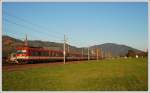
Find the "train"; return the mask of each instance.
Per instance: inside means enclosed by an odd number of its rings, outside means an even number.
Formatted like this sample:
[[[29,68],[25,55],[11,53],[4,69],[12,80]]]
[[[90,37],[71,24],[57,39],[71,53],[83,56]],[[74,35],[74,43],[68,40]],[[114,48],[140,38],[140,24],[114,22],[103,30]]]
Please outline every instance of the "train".
[[[16,53],[13,53],[10,58],[11,61],[17,63],[23,64],[24,63],[31,63],[46,62],[54,62],[63,61],[64,59],[64,57],[66,61],[75,61],[88,60],[88,56],[87,54],[75,53],[74,52],[72,53],[73,52],[68,53],[68,52],[65,54],[65,58],[64,56],[64,51],[62,50],[52,50],[41,47],[37,47],[25,46],[21,46],[16,48]],[[94,60],[98,57],[95,55],[90,55],[90,60]]]

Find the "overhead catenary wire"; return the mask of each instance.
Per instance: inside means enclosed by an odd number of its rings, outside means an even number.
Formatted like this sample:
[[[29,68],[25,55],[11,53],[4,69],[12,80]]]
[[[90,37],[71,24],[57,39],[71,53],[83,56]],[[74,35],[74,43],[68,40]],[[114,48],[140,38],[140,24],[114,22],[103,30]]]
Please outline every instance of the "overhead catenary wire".
[[[5,36],[10,36],[14,37],[15,36],[16,37],[18,35],[15,33],[9,32],[9,34],[5,34]],[[25,38],[21,38],[17,37],[16,39],[18,39],[23,41],[24,39]]]
[[[22,31],[14,32],[10,30],[9,29],[9,33],[8,31],[7,34],[5,30],[4,35],[9,35],[10,33],[14,35],[15,37],[16,35],[18,40],[19,39],[20,39],[18,36],[23,36],[27,33],[20,32]],[[36,36],[36,34],[30,34],[30,36],[28,37],[38,38],[40,37]],[[20,40],[24,40],[24,38],[23,38]],[[34,40],[33,38],[32,40]],[[36,38],[35,40],[37,40]],[[6,29],[6,28],[5,27],[5,29]],[[8,28],[7,27],[7,29],[8,29]]]
[[[36,28],[30,27],[31,26],[27,26],[20,24],[16,23],[18,22],[11,21],[8,19],[4,18],[3,18],[5,22],[5,20],[9,21],[9,22],[14,24],[19,25],[26,28],[26,27],[29,28],[31,29],[29,30],[33,29],[31,30],[38,31],[40,33],[44,33],[50,35],[52,37],[59,38],[61,37],[56,36],[46,32],[47,33],[43,32],[46,30],[43,31],[42,29],[42,31]]]
[[[24,38],[17,37],[19,36],[23,36],[27,33],[20,32],[22,31],[14,32],[10,30],[8,31],[10,32],[5,33],[7,32],[3,30],[4,34],[3,32],[3,35],[10,36],[10,34],[16,37],[17,39],[24,40]],[[34,34],[35,35],[31,34],[30,35],[29,37],[31,37],[31,36],[35,38],[37,38],[39,37],[37,36]],[[4,29],[9,29],[7,28],[6,28]],[[33,38],[32,40],[34,40]],[[30,38],[30,40],[31,40],[31,39]],[[36,40],[37,40],[38,39],[36,39]]]
[[[5,18],[4,21],[6,21],[12,24],[14,24],[18,26],[20,26],[24,28],[29,30],[33,30],[42,34],[43,34],[48,38],[50,38],[49,34],[42,33],[38,30],[30,27],[24,26],[26,25],[19,24],[15,22],[9,20]],[[51,37],[57,38],[59,37],[52,36]],[[35,34],[34,33],[34,35],[35,35]]]
[[[7,15],[11,17],[15,18],[25,23],[29,24],[35,27],[43,30],[44,29],[44,31],[46,31],[46,32],[51,32],[51,34],[53,34],[54,35],[55,32],[55,36],[59,37],[58,36],[62,38],[63,37],[63,33],[57,31],[53,31],[53,30],[50,31],[49,29],[43,26],[36,23],[34,23],[30,21],[23,18],[13,15],[7,12],[4,12]],[[52,33],[52,32],[54,32]],[[57,34],[57,35],[56,35]]]
[[[82,41],[81,40],[79,41],[80,40],[74,39],[75,38],[69,37],[69,40],[74,42],[73,43],[76,43],[80,45],[80,44],[83,44],[83,43],[88,43],[88,45],[85,46],[88,47],[92,46],[96,44],[95,40],[86,40],[86,41]],[[72,42],[71,42],[72,43]],[[92,43],[92,44],[91,43]],[[94,43],[95,43],[95,44]],[[84,47],[84,46],[83,47]]]

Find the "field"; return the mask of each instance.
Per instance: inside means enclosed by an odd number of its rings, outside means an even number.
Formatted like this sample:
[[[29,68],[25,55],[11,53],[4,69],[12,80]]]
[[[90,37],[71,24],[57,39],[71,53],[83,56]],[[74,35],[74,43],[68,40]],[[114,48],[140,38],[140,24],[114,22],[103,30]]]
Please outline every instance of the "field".
[[[72,90],[70,91],[77,90],[95,90],[102,91],[107,90],[107,91],[111,90],[122,91],[126,90],[125,91],[129,90],[136,91],[141,90],[139,91],[144,91],[148,90],[148,62],[147,58],[140,58],[138,59],[132,58],[128,59],[117,59],[93,61],[86,61],[76,62],[64,64],[61,63],[57,64],[51,63],[47,63],[41,64],[44,66],[39,66],[39,64],[34,64],[21,65],[20,64],[21,68],[10,70],[3,69],[2,76],[2,87],[3,91],[28,90],[28,91],[32,90],[34,91],[43,90],[47,91],[56,90]],[[28,67],[24,67],[27,66],[28,65]]]

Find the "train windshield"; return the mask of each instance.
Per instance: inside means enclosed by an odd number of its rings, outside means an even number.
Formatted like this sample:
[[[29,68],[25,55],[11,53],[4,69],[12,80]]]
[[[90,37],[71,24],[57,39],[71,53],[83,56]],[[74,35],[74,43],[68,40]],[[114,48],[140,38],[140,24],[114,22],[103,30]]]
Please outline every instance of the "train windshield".
[[[26,50],[17,50],[17,54],[23,54],[27,52]]]

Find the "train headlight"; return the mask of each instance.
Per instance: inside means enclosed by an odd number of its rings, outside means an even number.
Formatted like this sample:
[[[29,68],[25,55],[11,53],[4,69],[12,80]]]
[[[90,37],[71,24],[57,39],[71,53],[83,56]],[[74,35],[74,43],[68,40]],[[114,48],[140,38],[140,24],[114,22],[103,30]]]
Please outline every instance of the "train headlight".
[[[22,52],[28,52],[26,50],[22,50]]]

